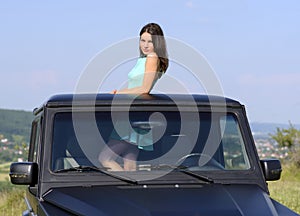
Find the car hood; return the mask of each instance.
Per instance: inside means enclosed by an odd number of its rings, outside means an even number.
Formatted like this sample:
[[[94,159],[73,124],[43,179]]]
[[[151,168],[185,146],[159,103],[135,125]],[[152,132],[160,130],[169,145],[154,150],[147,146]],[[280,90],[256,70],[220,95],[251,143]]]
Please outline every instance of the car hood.
[[[55,188],[46,193],[41,204],[42,208],[47,214],[51,215],[51,211],[56,208],[63,212],[78,215],[136,215],[140,216],[144,215],[171,216],[178,215],[182,216],[189,215],[207,215],[211,216],[218,215],[226,216],[251,215],[262,215],[266,216],[283,215],[297,215],[285,207],[269,198],[268,194],[255,185],[217,185],[212,184],[208,185],[146,185],[142,185],[111,187],[113,186]]]

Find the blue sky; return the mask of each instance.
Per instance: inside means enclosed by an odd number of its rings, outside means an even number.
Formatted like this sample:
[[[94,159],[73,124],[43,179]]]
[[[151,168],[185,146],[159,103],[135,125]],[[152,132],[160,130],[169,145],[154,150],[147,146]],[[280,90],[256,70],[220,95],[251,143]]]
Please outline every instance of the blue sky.
[[[138,36],[141,27],[149,22],[156,22],[160,24],[166,36],[177,39],[191,46],[204,56],[212,67],[222,86],[225,95],[238,100],[245,104],[248,116],[251,122],[300,123],[300,27],[300,1],[296,0],[278,1],[227,0],[195,1],[183,0],[173,1],[169,0],[133,1],[76,1],[66,0],[64,1],[3,1],[0,5],[0,23],[1,29],[0,52],[0,65],[1,81],[0,108],[23,110],[31,110],[40,105],[53,94],[73,92],[80,76],[88,63],[96,54],[110,46],[126,39]],[[189,85],[191,81],[186,75],[186,71],[174,63],[167,73],[182,81],[185,85]],[[194,87],[193,92],[204,93],[203,88]],[[122,74],[125,80],[128,71],[123,70]],[[116,88],[113,81],[108,89]],[[116,81],[120,79],[121,75],[114,77]]]

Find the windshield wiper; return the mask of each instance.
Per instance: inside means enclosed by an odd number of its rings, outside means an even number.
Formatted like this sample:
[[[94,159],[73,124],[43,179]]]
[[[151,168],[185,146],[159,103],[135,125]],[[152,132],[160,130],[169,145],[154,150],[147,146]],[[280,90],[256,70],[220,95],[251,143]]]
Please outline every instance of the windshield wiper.
[[[122,176],[114,174],[110,172],[106,171],[106,168],[101,168],[94,166],[84,166],[80,165],[80,166],[68,168],[66,169],[60,169],[55,171],[55,173],[61,173],[74,171],[79,172],[83,172],[94,171],[99,172],[106,175],[122,181],[133,184],[138,184],[138,182],[137,180]]]
[[[210,183],[214,183],[214,180],[211,178],[202,174],[193,172],[186,169],[186,167],[183,168],[183,167],[180,168],[178,167],[175,169],[186,174],[194,177],[200,180],[202,180]]]
[[[193,177],[199,180],[210,183],[214,183],[214,180],[211,178],[207,176],[187,170],[188,167],[182,166],[175,166],[169,165],[163,164],[165,165],[157,165],[150,168],[155,169],[162,169],[166,168],[175,170],[188,175]]]

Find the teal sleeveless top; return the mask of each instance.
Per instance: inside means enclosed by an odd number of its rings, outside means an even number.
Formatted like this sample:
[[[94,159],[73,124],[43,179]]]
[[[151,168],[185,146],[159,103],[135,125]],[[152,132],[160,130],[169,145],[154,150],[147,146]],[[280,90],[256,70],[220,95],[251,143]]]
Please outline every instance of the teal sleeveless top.
[[[111,135],[111,138],[119,140],[124,140],[130,143],[132,143],[138,145],[138,148],[141,149],[148,151],[152,151],[153,149],[153,140],[151,131],[148,131],[144,129],[136,128],[132,129],[125,126],[125,122],[119,121],[117,127],[121,129],[121,131],[119,130],[118,129],[119,135],[114,129]],[[138,87],[143,85],[144,76],[145,70],[146,57],[139,57],[136,64],[133,68],[128,74],[128,89]],[[156,82],[156,79],[151,86],[153,87]],[[123,123],[124,127],[122,125]]]
[[[146,57],[140,57],[137,61],[136,65],[133,68],[129,73],[128,76],[128,89],[141,86],[143,85],[144,75],[145,71]],[[152,91],[151,90],[155,84],[157,80],[156,78],[152,84],[150,91]],[[161,76],[161,72],[158,73],[160,73],[159,75]]]
[[[136,64],[128,74],[128,89],[136,87],[142,86],[143,82],[144,75],[145,69],[146,57],[139,57]]]

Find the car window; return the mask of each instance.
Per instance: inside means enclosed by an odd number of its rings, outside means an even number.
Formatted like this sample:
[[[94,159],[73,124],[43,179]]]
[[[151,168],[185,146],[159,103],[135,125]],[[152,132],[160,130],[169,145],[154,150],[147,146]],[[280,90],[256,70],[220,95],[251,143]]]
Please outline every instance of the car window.
[[[236,118],[235,119],[233,115],[228,115],[220,118],[220,123],[221,131],[223,131],[222,143],[224,150],[224,155],[225,165],[226,169],[232,169],[230,170],[238,169],[236,170],[245,169],[249,169],[250,165],[245,148],[245,144],[238,124]]]
[[[51,168],[53,171],[81,166],[93,166],[102,167],[103,165],[99,160],[99,155],[108,147],[107,145],[111,139],[121,140],[125,140],[133,147],[138,149],[138,155],[136,159],[137,167],[135,171],[154,171],[157,166],[164,165],[181,167],[185,167],[195,171],[208,170],[217,171],[244,170],[249,169],[250,166],[241,131],[236,118],[234,114],[197,112],[159,111],[161,112],[146,111],[114,112],[100,111],[91,114],[87,112],[69,113],[57,113],[54,117],[52,147],[52,164]],[[123,167],[123,162],[122,158],[124,154],[116,154],[115,161]]]

